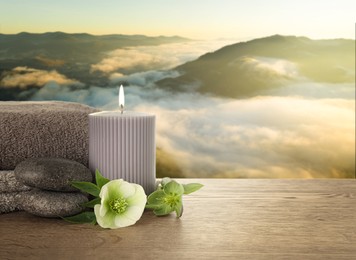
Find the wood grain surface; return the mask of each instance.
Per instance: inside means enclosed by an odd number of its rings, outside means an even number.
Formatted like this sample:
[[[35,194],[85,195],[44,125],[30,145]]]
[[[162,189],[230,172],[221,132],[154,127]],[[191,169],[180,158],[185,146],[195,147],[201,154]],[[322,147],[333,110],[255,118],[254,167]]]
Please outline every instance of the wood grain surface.
[[[181,219],[176,219],[174,214],[166,217],[156,217],[148,210],[134,226],[113,230],[102,229],[98,226],[70,224],[58,219],[49,219],[32,216],[23,212],[12,213],[0,215],[0,259],[158,259],[349,259],[356,259],[356,179],[314,179],[310,180],[244,179],[179,179],[181,183],[199,182],[205,185],[201,190],[184,198],[184,212]]]

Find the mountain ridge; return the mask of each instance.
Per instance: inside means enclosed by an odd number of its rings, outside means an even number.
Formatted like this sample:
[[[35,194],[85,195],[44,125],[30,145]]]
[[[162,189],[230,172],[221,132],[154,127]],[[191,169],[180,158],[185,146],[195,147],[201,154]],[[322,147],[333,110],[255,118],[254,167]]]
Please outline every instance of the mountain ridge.
[[[69,78],[72,78],[85,84],[103,86],[109,84],[109,80],[104,73],[96,72],[91,72],[92,65],[97,64],[107,57],[109,52],[119,49],[141,46],[156,46],[164,44],[186,42],[191,41],[190,39],[178,36],[156,36],[134,35],[117,34],[101,35],[98,36],[85,33],[79,33],[71,34],[58,31],[58,32],[35,33],[23,32],[16,34],[0,34],[0,84],[2,78],[9,74],[15,67],[25,67],[47,71],[55,70]],[[2,94],[6,99],[17,98],[16,89],[2,89]]]
[[[171,70],[180,71],[180,76],[173,78],[166,78],[155,82],[157,87],[167,89],[171,91],[195,91],[224,97],[237,98],[254,96],[290,83],[306,80],[330,83],[349,83],[355,81],[355,59],[354,40],[344,39],[331,39],[315,40],[302,36],[285,36],[276,34],[271,36],[230,44],[211,52],[206,53],[194,60],[179,65]],[[11,72],[14,68],[19,67],[48,71],[55,70],[66,77],[82,83],[87,86],[93,85],[101,87],[110,86],[111,82],[107,74],[97,71],[92,71],[92,65],[97,64],[107,57],[107,53],[112,50],[138,46],[181,42],[192,40],[178,36],[156,36],[113,34],[97,36],[85,33],[70,34],[61,32],[33,33],[24,32],[12,35],[0,34],[0,80],[7,75],[14,76],[23,72],[17,71]],[[6,89],[1,89],[2,95],[9,99],[20,98],[15,86],[12,90]],[[126,71],[111,71],[126,74],[135,73],[140,69],[152,69],[149,64],[145,67],[138,66]],[[36,85],[34,91],[38,89]]]
[[[83,53],[90,53],[95,56],[105,52],[124,47],[146,45],[157,45],[166,43],[190,41],[190,39],[178,36],[154,36],[154,37],[142,35],[108,34],[110,35],[93,35],[85,33],[77,33],[71,34],[57,31],[59,32],[35,33],[22,32],[17,34],[0,34],[0,46],[1,54],[0,58],[3,60],[7,57],[11,57],[17,55],[23,55],[28,57],[30,51],[43,52],[50,57],[63,58],[69,53],[78,52]]]
[[[173,68],[182,74],[175,78],[168,78],[157,82],[157,86],[174,91],[185,91],[191,89],[206,93],[229,97],[247,97],[263,91],[283,85],[290,81],[301,80],[307,78],[313,81],[335,83],[354,82],[354,70],[354,40],[342,39],[333,39],[313,40],[305,37],[273,35],[266,37],[238,43],[225,46],[213,52],[207,53],[194,60]]]

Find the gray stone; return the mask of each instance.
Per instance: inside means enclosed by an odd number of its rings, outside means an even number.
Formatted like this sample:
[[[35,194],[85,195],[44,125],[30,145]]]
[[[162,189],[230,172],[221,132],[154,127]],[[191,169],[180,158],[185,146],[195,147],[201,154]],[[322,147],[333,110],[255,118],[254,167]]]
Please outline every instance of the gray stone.
[[[81,212],[86,208],[80,205],[88,201],[87,197],[83,193],[77,192],[63,192],[47,191],[34,189],[28,192],[23,192],[20,199],[20,204],[23,210],[34,215],[45,217],[62,217],[71,216],[77,214]]]
[[[79,190],[71,186],[70,181],[83,181],[92,182],[92,174],[88,168],[78,162],[66,159],[58,158],[31,158],[33,159],[28,159],[18,164],[15,169],[15,173],[16,179],[26,185],[37,188],[46,190],[70,192]]]
[[[0,214],[5,213],[7,213],[15,211],[22,210],[22,207],[20,201],[22,197],[22,194],[27,192],[10,192],[6,193],[0,193]]]
[[[0,171],[0,193],[7,193],[12,192],[27,191],[32,189],[30,187],[23,184],[16,179],[14,171]]]

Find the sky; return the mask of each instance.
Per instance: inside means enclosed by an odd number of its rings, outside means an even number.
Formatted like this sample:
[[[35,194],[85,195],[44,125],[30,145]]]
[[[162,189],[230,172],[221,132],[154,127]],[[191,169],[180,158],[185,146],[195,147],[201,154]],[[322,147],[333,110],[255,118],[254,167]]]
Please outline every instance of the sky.
[[[177,35],[194,39],[214,39],[218,38],[241,39],[251,39],[275,34],[305,36],[315,39],[336,38],[355,39],[355,24],[356,0],[296,0],[292,1],[278,0],[251,0],[247,1],[227,0],[107,0],[100,1],[94,0],[34,0],[30,1],[18,0],[0,0],[0,33],[7,34],[15,34],[23,31],[37,33],[59,31],[74,33],[86,32],[97,35],[108,34],[142,34],[150,36],[164,35],[168,36]]]

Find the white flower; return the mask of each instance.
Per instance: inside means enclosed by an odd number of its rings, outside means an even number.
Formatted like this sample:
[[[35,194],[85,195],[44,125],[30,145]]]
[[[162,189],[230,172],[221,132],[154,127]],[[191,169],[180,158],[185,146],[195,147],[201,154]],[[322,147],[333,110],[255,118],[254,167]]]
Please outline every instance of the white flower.
[[[101,204],[94,205],[94,210],[97,222],[101,227],[113,229],[129,226],[134,224],[141,218],[146,204],[147,197],[141,185],[129,183],[121,179],[117,180],[113,180],[104,185],[101,189],[99,196],[101,199]]]

